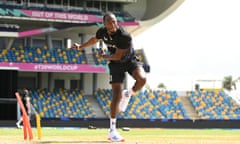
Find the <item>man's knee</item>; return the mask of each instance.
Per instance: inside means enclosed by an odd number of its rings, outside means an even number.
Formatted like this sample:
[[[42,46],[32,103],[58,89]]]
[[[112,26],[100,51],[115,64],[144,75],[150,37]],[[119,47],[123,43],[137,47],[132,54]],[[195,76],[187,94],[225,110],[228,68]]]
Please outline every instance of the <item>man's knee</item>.
[[[139,81],[142,85],[146,85],[145,84],[147,80],[147,78],[145,77],[141,77],[139,80]]]

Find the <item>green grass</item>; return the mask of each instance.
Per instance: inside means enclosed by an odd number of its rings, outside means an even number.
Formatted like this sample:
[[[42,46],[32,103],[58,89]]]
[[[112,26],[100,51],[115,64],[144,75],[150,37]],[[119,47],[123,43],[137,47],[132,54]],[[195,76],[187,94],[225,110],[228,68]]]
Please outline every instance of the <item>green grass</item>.
[[[158,129],[160,128],[152,129],[138,129],[134,128],[129,131],[123,131],[119,129],[120,134],[127,140],[123,143],[136,144],[196,144],[227,144],[225,143],[234,144],[240,144],[240,130],[222,129]],[[77,143],[92,143],[111,143],[107,140],[108,130],[106,129],[98,129],[94,130],[86,129],[81,129],[59,128],[42,128],[42,136],[41,140],[38,140],[36,128],[32,128],[33,132],[34,138],[30,143],[56,144]],[[7,144],[14,143],[24,143],[23,136],[23,129],[16,129],[12,128],[10,129],[4,128],[0,128],[0,137],[1,143]]]

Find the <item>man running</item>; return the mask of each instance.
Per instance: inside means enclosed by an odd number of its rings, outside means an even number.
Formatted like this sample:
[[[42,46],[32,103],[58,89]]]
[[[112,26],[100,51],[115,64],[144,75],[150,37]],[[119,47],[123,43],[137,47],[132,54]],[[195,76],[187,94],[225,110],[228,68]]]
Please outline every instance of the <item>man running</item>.
[[[132,38],[129,33],[126,32],[122,27],[118,26],[116,16],[112,13],[109,12],[104,15],[103,20],[104,26],[98,29],[95,37],[90,38],[87,42],[81,45],[75,43],[73,46],[74,49],[81,50],[95,44],[101,40],[107,45],[108,50],[111,54],[106,54],[102,52],[97,55],[101,58],[106,59],[110,61],[109,65],[110,73],[110,82],[112,89],[113,96],[112,97],[112,101],[110,107],[110,122],[109,139],[112,141],[124,142],[124,138],[118,133],[116,129],[117,114],[119,111],[123,113],[126,109],[129,101],[132,94],[138,91],[145,85],[146,81],[146,75],[141,65],[139,65],[135,56],[132,42]],[[122,87],[125,76],[125,72],[127,72],[135,79],[135,83],[132,88],[122,91]]]

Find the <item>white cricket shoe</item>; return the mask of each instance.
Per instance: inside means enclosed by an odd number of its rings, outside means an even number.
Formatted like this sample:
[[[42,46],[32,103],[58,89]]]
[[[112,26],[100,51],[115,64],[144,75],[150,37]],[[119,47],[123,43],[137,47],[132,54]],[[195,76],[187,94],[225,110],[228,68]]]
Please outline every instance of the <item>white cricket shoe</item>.
[[[125,111],[127,107],[132,94],[132,90],[123,90],[122,93],[122,97],[119,104],[119,111],[121,112],[125,112]]]
[[[116,131],[118,130],[110,130],[109,135],[108,141],[109,140],[111,140],[113,142],[124,142],[125,141],[123,137]]]

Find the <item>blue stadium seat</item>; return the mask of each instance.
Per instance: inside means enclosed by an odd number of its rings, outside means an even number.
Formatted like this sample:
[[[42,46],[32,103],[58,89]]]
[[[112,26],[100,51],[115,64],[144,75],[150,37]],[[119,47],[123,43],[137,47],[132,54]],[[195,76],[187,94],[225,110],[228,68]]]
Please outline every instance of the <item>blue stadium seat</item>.
[[[197,91],[193,92],[193,90],[190,95],[190,100],[197,113],[201,119],[238,119],[240,114],[240,107],[231,97],[227,95],[222,91],[211,91],[207,90],[209,91]]]
[[[94,118],[97,116],[96,115],[87,99],[82,95],[84,94],[79,91],[81,90],[75,90],[59,89],[55,89],[52,91],[50,91],[46,89],[40,89],[34,90],[36,89],[31,89],[30,96],[32,97],[31,102],[35,107],[38,112],[39,112],[41,117],[46,118]]]
[[[169,91],[166,93],[162,93],[158,91],[149,92],[147,91],[142,91],[131,97],[130,101],[125,113],[120,113],[118,114],[118,118],[142,119],[163,119],[161,118],[168,119],[187,119],[189,118],[180,101],[175,91]],[[112,94],[111,90],[107,89],[99,89],[96,91],[96,95],[98,102],[106,115],[107,117],[110,113],[111,94]]]

